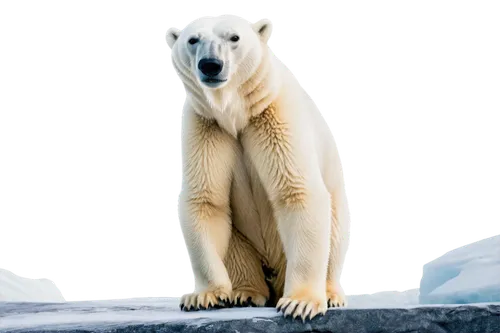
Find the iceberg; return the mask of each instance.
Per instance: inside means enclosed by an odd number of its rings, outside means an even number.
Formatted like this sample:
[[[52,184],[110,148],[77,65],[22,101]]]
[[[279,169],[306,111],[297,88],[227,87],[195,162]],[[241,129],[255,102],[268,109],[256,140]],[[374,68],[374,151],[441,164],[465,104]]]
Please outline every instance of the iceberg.
[[[454,250],[425,265],[420,285],[420,293],[419,300],[420,304],[459,304],[500,302],[500,235],[470,244]]]

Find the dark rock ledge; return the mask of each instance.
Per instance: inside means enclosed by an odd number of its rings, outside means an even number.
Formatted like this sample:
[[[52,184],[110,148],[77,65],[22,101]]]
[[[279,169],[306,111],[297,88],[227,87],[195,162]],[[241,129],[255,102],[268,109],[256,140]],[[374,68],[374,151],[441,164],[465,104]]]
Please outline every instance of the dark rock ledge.
[[[39,332],[77,333],[92,332],[140,333],[194,332],[232,332],[236,333],[255,332],[333,332],[337,333],[350,332],[362,333],[417,332],[427,332],[500,333],[500,304],[453,305],[441,306],[425,306],[401,308],[359,309],[354,308],[329,310],[324,317],[319,317],[305,323],[278,315],[273,308],[239,308],[185,313],[178,310],[178,300],[171,298],[155,298],[108,301],[55,303],[0,303],[0,333],[30,333]]]

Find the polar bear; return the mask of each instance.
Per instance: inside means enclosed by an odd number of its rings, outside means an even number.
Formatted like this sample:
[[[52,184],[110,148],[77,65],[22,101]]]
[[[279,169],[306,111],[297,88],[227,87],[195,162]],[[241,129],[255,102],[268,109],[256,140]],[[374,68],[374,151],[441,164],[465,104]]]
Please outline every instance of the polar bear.
[[[276,58],[267,45],[272,29],[271,21],[265,19],[253,24],[239,17],[225,15],[217,17],[205,17],[194,21],[181,31],[172,27],[167,31],[167,42],[171,49],[173,65],[185,88],[186,96],[183,112],[182,136],[183,178],[179,204],[179,216],[195,279],[194,293],[182,296],[180,307],[186,311],[231,306],[275,306],[287,316],[299,317],[304,320],[326,312],[328,307],[343,306],[347,302],[339,280],[349,241],[349,214],[340,159],[334,140],[326,123],[315,105],[288,69]]]

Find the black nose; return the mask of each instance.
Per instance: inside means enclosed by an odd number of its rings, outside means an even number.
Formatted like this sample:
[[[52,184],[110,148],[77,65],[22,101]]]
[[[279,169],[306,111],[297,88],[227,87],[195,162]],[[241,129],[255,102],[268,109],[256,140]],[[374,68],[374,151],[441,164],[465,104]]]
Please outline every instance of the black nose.
[[[198,69],[205,75],[209,77],[213,77],[217,75],[222,71],[223,63],[221,60],[213,58],[204,58],[199,61],[198,65]]]

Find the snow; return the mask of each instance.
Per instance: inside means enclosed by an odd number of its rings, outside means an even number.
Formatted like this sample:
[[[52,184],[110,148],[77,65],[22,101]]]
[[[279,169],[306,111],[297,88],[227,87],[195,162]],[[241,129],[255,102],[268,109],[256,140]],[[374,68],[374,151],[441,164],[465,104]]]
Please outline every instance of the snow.
[[[420,304],[460,304],[484,302],[500,302],[500,235],[470,244],[447,253],[441,257],[425,265],[420,287]]]
[[[386,308],[404,308],[418,305],[419,290],[416,288],[409,288],[411,289],[391,290],[383,290],[366,293],[352,293],[347,295],[347,306],[351,309],[371,309],[375,308],[379,309]]]
[[[62,294],[53,282],[47,279],[31,279],[18,276],[4,269],[0,269],[0,301],[19,302],[64,302],[65,300]]]

